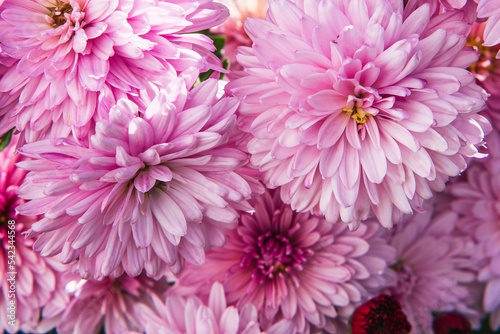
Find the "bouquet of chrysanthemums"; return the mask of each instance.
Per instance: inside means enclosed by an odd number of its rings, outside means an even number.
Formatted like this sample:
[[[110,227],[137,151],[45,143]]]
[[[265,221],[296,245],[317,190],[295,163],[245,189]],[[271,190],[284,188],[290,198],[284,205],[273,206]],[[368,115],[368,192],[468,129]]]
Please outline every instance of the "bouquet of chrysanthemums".
[[[288,334],[405,334],[492,333],[500,329],[500,0],[0,0],[0,241],[0,329],[7,333]]]

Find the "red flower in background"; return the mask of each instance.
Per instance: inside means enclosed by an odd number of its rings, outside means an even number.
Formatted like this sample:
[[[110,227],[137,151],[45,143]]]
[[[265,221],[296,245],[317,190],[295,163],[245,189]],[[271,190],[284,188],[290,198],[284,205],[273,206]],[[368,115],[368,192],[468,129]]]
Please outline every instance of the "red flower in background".
[[[386,295],[381,295],[381,296],[374,298],[357,308],[352,316],[351,325],[352,334],[384,334],[388,333],[399,334],[410,333],[412,328],[405,315],[402,310],[400,303],[394,297]]]

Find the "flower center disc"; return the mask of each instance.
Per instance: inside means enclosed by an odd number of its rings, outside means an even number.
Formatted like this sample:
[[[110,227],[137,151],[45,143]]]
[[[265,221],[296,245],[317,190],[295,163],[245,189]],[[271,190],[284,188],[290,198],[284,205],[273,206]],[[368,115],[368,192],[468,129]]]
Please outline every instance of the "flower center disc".
[[[360,108],[355,106],[351,109],[347,108],[348,107],[343,108],[343,111],[352,118],[355,119],[358,124],[362,124],[366,123],[368,115],[369,116],[371,116],[371,114],[367,112],[362,108]]]
[[[50,16],[53,21],[53,25],[55,28],[60,26],[66,23],[67,19],[65,15],[67,12],[67,14],[71,14],[73,10],[72,6],[68,3],[67,3],[57,0],[56,2],[56,6],[54,7],[49,7],[50,12]]]

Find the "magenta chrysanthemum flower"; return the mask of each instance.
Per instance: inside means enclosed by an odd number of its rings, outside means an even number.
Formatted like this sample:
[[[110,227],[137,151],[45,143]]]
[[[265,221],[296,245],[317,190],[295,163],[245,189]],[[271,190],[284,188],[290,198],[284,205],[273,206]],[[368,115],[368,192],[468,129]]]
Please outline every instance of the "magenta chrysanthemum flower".
[[[134,278],[124,275],[116,279],[106,278],[100,281],[94,280],[75,280],[68,283],[67,289],[71,296],[71,300],[62,315],[56,329],[58,333],[67,334],[71,333],[78,334],[96,334],[101,332],[110,333],[143,333],[146,325],[139,320],[139,316],[135,311],[137,303],[142,303],[154,308],[154,300],[165,293],[169,285],[166,280],[156,281],[144,276]]]
[[[189,266],[179,279],[179,284],[187,289],[202,285],[201,290],[206,290],[206,282],[219,281],[225,286],[228,303],[237,305],[239,309],[251,302],[259,310],[261,324],[271,323],[282,318],[293,321],[300,333],[307,333],[311,325],[329,332],[346,330],[347,319],[352,313],[356,305],[366,299],[372,290],[380,289],[386,286],[383,274],[388,262],[394,261],[394,249],[386,244],[384,240],[375,235],[380,226],[376,223],[367,223],[354,232],[350,232],[345,224],[332,224],[320,217],[313,216],[308,213],[294,213],[289,206],[282,203],[278,191],[273,195],[268,192],[254,200],[255,213],[242,215],[239,226],[228,234],[228,242],[224,248],[214,248],[207,255],[207,263],[201,267]]]
[[[406,219],[392,231],[387,232],[390,237],[390,242],[397,250],[397,262],[391,266],[396,275],[396,284],[384,292],[397,298],[409,320],[414,331],[418,333],[432,333],[433,312],[450,312],[455,311],[467,316],[477,324],[480,317],[479,312],[474,307],[478,299],[472,284],[475,280],[478,269],[474,260],[477,245],[470,236],[465,236],[456,230],[458,215],[452,211],[445,212],[433,217],[432,208],[425,213],[419,213]]]
[[[208,303],[204,304],[199,298],[192,296],[184,298],[174,293],[166,295],[165,304],[155,296],[155,308],[142,304],[137,304],[135,312],[145,327],[145,333],[150,334],[162,333],[177,334],[187,333],[194,334],[210,333],[215,334],[260,334],[261,332],[257,316],[257,311],[253,305],[248,304],[239,312],[234,306],[228,306],[223,286],[219,283],[214,283],[211,287]],[[272,334],[295,333],[294,325],[290,321],[283,320],[270,327],[265,333]]]
[[[486,284],[483,297],[483,306],[486,312],[490,313],[490,326],[495,330],[500,328],[500,233],[500,138],[499,132],[496,130],[488,135],[489,148],[490,156],[483,161],[477,161],[467,171],[464,177],[450,184],[447,190],[452,196],[450,205],[453,212],[458,215],[457,224],[466,234],[473,235],[478,245],[476,250],[478,263],[480,267],[477,279]]]
[[[24,234],[33,222],[36,221],[36,217],[18,216],[15,212],[15,208],[25,202],[18,197],[18,188],[27,172],[16,167],[15,163],[24,159],[19,155],[14,155],[15,138],[12,143],[7,148],[0,152],[0,238],[2,246],[0,253],[0,280],[1,284],[0,301],[1,312],[0,317],[0,327],[7,332],[14,333],[20,330],[27,332],[39,331],[40,316],[42,308],[53,302],[57,298],[61,288],[58,284],[59,272],[53,266],[54,262],[49,259],[44,259],[32,250],[33,240],[25,239]],[[50,312],[46,316],[50,318]]]
[[[214,50],[213,43],[208,37],[193,33],[222,23],[228,17],[228,11],[224,6],[208,0],[199,2],[190,0],[185,1],[65,0],[6,0],[1,8],[0,39],[2,46],[1,63],[9,68],[0,72],[0,114],[3,118],[0,124],[0,135],[14,126],[23,133],[23,139],[29,142],[53,136],[66,136],[74,126],[74,135],[84,139],[97,105],[100,93],[107,85],[122,94],[134,93],[152,83],[163,86],[178,75],[184,78],[188,87],[192,85],[200,72],[211,68],[220,69],[220,61],[209,52]]]
[[[384,226],[391,227],[394,219],[421,206],[422,200],[432,196],[431,189],[442,190],[448,177],[456,175],[466,167],[463,156],[473,156],[478,152],[474,145],[482,142],[487,121],[476,113],[483,107],[486,94],[474,82],[474,76],[464,69],[477,59],[471,52],[462,52],[469,27],[459,14],[446,16],[446,24],[441,23],[441,15],[431,17],[429,4],[425,4],[410,13],[403,11],[403,2],[380,0],[333,1],[271,0],[266,21],[248,18],[245,22],[245,29],[254,43],[252,48],[241,47],[238,61],[245,69],[240,78],[228,84],[226,90],[241,99],[239,126],[253,138],[247,145],[253,162],[262,171],[265,183],[270,187],[281,187],[282,198],[296,210],[324,214],[330,222],[339,218],[355,227],[369,215],[371,207]]]
[[[248,161],[246,154],[226,143],[235,123],[235,111],[239,102],[233,98],[224,98],[216,102],[218,80],[208,80],[198,85],[188,93],[182,79],[178,79],[156,95],[144,111],[131,102],[122,98],[109,112],[109,119],[98,122],[88,148],[61,138],[54,147],[48,140],[22,146],[21,152],[37,160],[20,163],[22,167],[31,171],[20,191],[22,197],[31,201],[17,208],[22,215],[45,214],[44,218],[31,227],[35,234],[41,234],[33,248],[46,257],[60,253],[60,260],[65,263],[78,259],[82,276],[120,275],[122,268],[131,276],[137,276],[144,268],[149,276],[156,277],[163,275],[165,263],[177,272],[183,267],[184,259],[196,264],[203,264],[205,251],[212,246],[222,246],[225,242],[225,230],[235,227],[238,216],[236,209],[251,210],[246,200],[253,192],[246,180],[247,176],[238,174],[234,171]]]

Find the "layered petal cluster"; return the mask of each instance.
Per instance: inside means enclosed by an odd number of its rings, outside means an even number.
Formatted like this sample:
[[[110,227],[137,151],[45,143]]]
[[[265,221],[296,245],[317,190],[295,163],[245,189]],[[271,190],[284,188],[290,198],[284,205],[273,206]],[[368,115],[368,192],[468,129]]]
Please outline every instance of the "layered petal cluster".
[[[2,46],[0,62],[5,67],[0,72],[0,136],[14,126],[23,133],[22,140],[29,142],[49,137],[66,136],[73,130],[76,137],[84,139],[95,111],[100,93],[107,86],[123,94],[129,93],[134,94],[149,83],[163,85],[179,75],[183,77],[190,88],[200,72],[211,68],[219,69],[220,61],[209,52],[214,50],[213,43],[208,37],[193,33],[222,23],[228,16],[227,8],[210,0],[203,1],[85,0],[6,0],[0,9],[0,39]]]
[[[418,213],[413,216],[407,216],[405,220],[392,231],[388,231],[390,242],[396,249],[397,255],[397,262],[390,267],[396,273],[396,284],[384,292],[394,297],[401,303],[403,310],[416,333],[432,333],[433,313],[455,311],[466,316],[478,326],[480,315],[475,307],[480,296],[474,286],[478,268],[474,258],[477,246],[472,237],[460,233],[457,229],[458,214],[454,212],[449,211],[433,216],[433,210],[429,209],[424,213]]]
[[[228,233],[228,242],[224,248],[214,248],[207,255],[207,262],[201,267],[189,266],[179,278],[179,289],[185,286],[187,290],[198,287],[198,295],[206,294],[206,282],[220,281],[224,286],[228,302],[241,310],[248,304],[253,304],[259,311],[259,319],[264,328],[283,318],[294,322],[299,333],[307,333],[314,327],[329,333],[347,332],[347,320],[354,310],[355,306],[368,298],[371,291],[379,290],[386,287],[384,272],[394,258],[394,249],[378,236],[379,224],[374,222],[366,223],[355,232],[350,232],[345,224],[332,224],[320,217],[313,216],[308,213],[296,213],[282,202],[278,192],[268,192],[252,201],[256,212],[242,214],[239,227]]]
[[[463,156],[473,156],[478,152],[474,145],[482,142],[485,128],[490,124],[476,113],[483,108],[486,95],[474,82],[474,77],[466,68],[478,59],[473,53],[463,50],[469,28],[459,11],[455,14],[430,15],[430,5],[424,4],[410,13],[403,10],[403,2],[381,0],[329,1],[301,0],[271,0],[266,20],[246,19],[244,28],[254,43],[252,47],[241,47],[238,61],[245,69],[238,78],[226,85],[226,91],[243,100],[239,109],[239,127],[250,134],[248,149],[252,156],[252,163],[260,167],[267,187],[280,187],[283,200],[291,205],[294,210],[326,215],[327,220],[336,221],[339,217],[354,228],[374,211],[382,225],[391,227],[394,219],[421,207],[422,200],[432,196],[431,190],[442,190],[448,177],[459,174],[466,166]]]
[[[136,312],[145,326],[145,333],[150,334],[160,333],[177,334],[187,333],[194,334],[210,333],[217,334],[261,334],[257,311],[253,305],[248,304],[240,312],[233,306],[227,306],[224,288],[220,283],[216,282],[211,287],[208,303],[204,304],[200,299],[194,296],[184,297],[174,293],[168,295],[164,302],[156,297],[154,310],[143,304],[136,304]],[[270,327],[265,333],[270,334],[295,333],[293,322],[283,320]]]
[[[78,259],[82,277],[120,275],[123,269],[131,276],[139,275],[144,268],[149,276],[161,278],[167,265],[177,272],[183,267],[184,259],[196,264],[203,264],[205,251],[212,246],[222,246],[225,242],[225,230],[234,228],[239,216],[236,209],[251,210],[246,200],[253,192],[245,174],[241,176],[234,171],[247,162],[247,155],[227,142],[235,123],[235,111],[239,102],[234,98],[216,99],[218,80],[207,80],[188,92],[181,78],[170,84],[167,89],[158,91],[152,101],[146,101],[147,108],[143,110],[129,100],[122,99],[109,111],[109,119],[98,122],[88,148],[61,137],[54,146],[47,140],[25,145],[19,151],[35,159],[19,164],[30,172],[20,190],[21,197],[32,200],[18,207],[19,214],[44,214],[44,218],[32,226],[33,235],[40,235],[33,248],[45,256],[60,254],[60,260],[65,263]]]
[[[464,232],[473,236],[478,244],[476,251],[480,269],[477,279],[486,284],[483,297],[483,306],[485,311],[490,313],[490,327],[497,331],[500,327],[500,217],[500,136],[497,130],[487,136],[491,155],[485,161],[477,162],[468,169],[464,177],[449,185],[448,192],[452,195],[451,202],[451,211],[458,215],[458,224]]]
[[[143,275],[135,278],[124,275],[115,279],[107,277],[102,280],[75,280],[68,283],[67,289],[72,298],[64,312],[56,328],[58,333],[67,334],[97,334],[102,332],[109,333],[144,333],[146,324],[141,321],[135,310],[138,302],[153,308],[153,299],[165,293],[168,284],[165,280],[155,281]]]
[[[0,256],[0,306],[3,310],[0,315],[0,328],[7,332],[14,333],[20,330],[27,332],[38,332],[40,327],[40,317],[42,309],[51,303],[64,302],[64,298],[60,298],[64,288],[58,285],[60,273],[54,262],[49,259],[43,258],[32,250],[33,240],[25,239],[24,234],[32,223],[36,221],[36,217],[28,217],[18,216],[15,211],[16,207],[25,202],[18,197],[18,188],[27,172],[16,167],[15,163],[23,159],[21,155],[14,155],[15,138],[9,147],[0,152],[0,239],[1,243]],[[44,315],[48,318],[52,318],[50,311]]]

